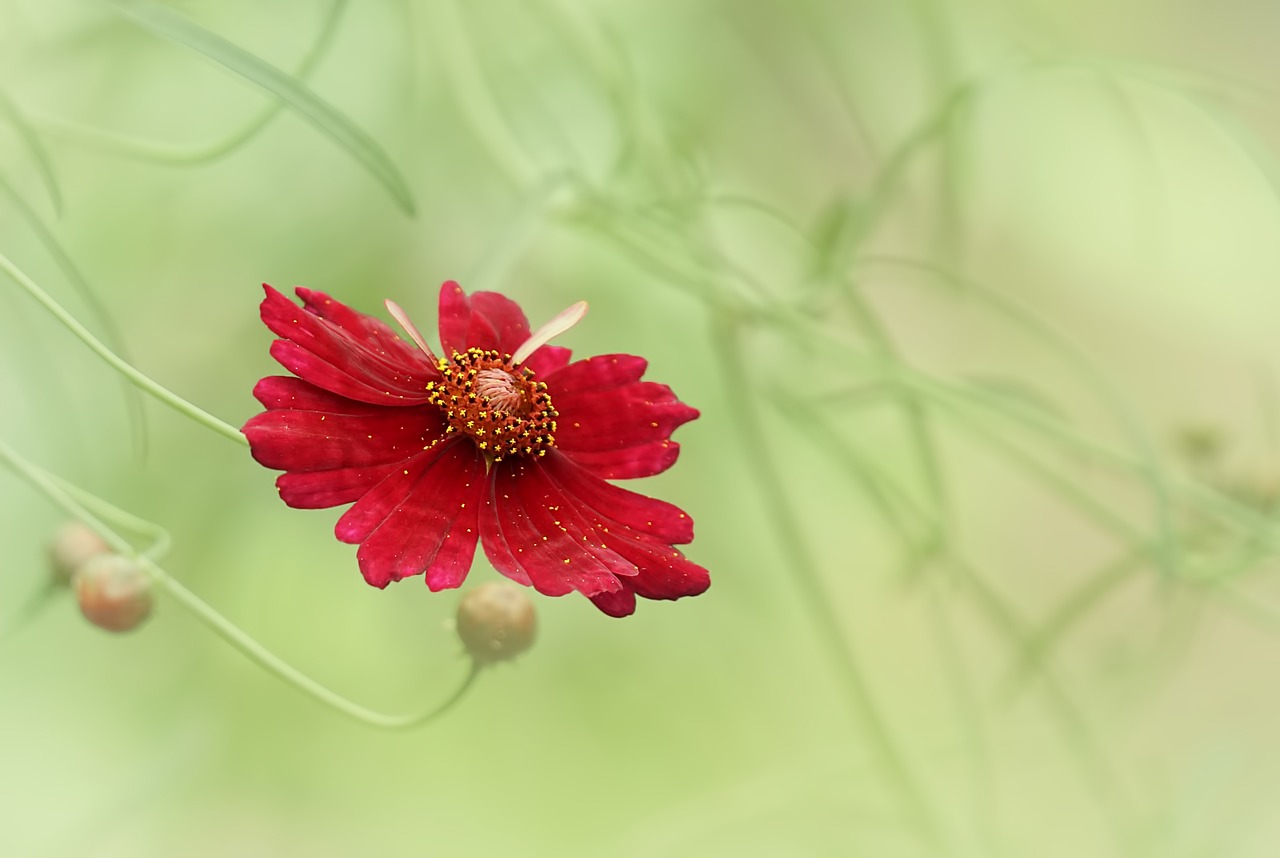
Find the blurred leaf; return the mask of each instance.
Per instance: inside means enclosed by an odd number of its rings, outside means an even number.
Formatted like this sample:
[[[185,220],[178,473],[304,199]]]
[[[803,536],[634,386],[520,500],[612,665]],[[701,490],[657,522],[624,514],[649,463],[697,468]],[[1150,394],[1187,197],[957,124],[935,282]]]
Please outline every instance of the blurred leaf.
[[[341,113],[295,79],[232,43],[204,29],[179,13],[145,0],[112,0],[112,5],[141,26],[166,39],[194,50],[275,96],[347,151],[383,185],[406,214],[414,215],[414,204],[407,184],[382,148]]]

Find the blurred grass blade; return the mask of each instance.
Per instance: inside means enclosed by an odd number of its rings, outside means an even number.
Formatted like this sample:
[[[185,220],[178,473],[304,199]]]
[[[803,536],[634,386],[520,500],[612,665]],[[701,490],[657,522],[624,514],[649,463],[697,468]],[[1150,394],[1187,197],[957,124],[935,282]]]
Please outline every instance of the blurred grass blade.
[[[63,197],[47,150],[25,115],[5,92],[0,91],[0,109],[31,155],[39,175],[51,200],[55,214],[61,216],[63,208]]]
[[[178,166],[190,166],[202,164],[227,156],[249,142],[275,119],[287,105],[283,100],[274,99],[236,130],[210,142],[191,144],[174,144],[121,134],[83,125],[69,120],[36,114],[30,118],[41,133],[84,147],[120,156]],[[305,84],[326,54],[332,42],[348,0],[335,0],[324,20],[322,27],[311,48],[293,74],[293,79],[300,84]]]
[[[14,209],[27,224],[97,322],[105,343],[127,361],[130,361],[129,351],[119,328],[107,307],[52,230],[2,173],[0,173],[0,193],[8,197]],[[140,392],[126,381],[121,380],[125,408],[136,453],[141,458],[147,453],[148,442],[144,410]]]
[[[295,79],[232,43],[204,29],[179,13],[146,0],[111,0],[111,5],[121,13],[160,37],[194,50],[276,97],[311,123],[356,159],[391,195],[406,214],[414,215],[414,204],[407,184],[382,148],[341,113]]]
[[[999,375],[967,375],[965,381],[973,387],[995,396],[1006,399],[1013,405],[1024,407],[1041,412],[1045,416],[1064,424],[1072,422],[1065,408],[1051,399],[1049,395],[1034,386],[1016,378]]]

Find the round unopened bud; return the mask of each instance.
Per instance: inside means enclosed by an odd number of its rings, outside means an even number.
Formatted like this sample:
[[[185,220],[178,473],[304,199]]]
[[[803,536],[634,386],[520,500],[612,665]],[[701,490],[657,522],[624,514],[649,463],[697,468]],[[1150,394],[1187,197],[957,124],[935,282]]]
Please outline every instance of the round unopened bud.
[[[87,525],[78,520],[72,520],[61,526],[55,535],[49,546],[50,579],[56,586],[65,587],[70,585],[74,572],[82,565],[95,556],[110,553],[111,549],[103,539]]]
[[[150,614],[153,602],[150,579],[136,562],[120,555],[108,554],[93,557],[76,570],[73,580],[75,594],[82,613],[95,626],[111,632],[127,632],[139,626]]]
[[[489,582],[473,589],[463,597],[458,607],[456,629],[468,652],[479,665],[511,659],[528,649],[534,641],[536,630],[536,616],[533,604],[523,588],[513,584]]]

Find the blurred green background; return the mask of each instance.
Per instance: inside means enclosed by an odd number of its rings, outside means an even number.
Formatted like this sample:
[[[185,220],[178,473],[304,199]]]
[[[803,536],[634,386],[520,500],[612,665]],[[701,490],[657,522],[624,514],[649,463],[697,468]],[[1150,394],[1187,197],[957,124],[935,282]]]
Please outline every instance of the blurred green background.
[[[0,855],[89,856],[1272,856],[1280,846],[1275,536],[1272,513],[1279,492],[1277,110],[1276,4],[839,0],[591,3],[580,0],[114,3],[0,0],[0,251],[147,374],[236,426],[254,413],[253,382],[276,371],[257,312],[262,282],[308,285],[372,314],[390,297],[430,332],[440,281],[505,291],[538,323],[582,298],[593,310],[562,342],[580,354],[634,352],[704,416],[680,431],[680,465],[632,487],[680,504],[698,523],[690,555],[714,575],[707,595],[609,620],[580,598],[539,599],[541,638],[528,656],[492,671],[445,719],[414,734],[382,734],[349,722],[258,669],[170,601],[136,634],[113,638],[87,625],[66,598],[0,639]],[[282,656],[353,699],[384,711],[414,711],[448,695],[467,670],[449,624],[459,593],[430,594],[417,578],[375,591],[331,531],[338,512],[288,510],[245,450],[149,400],[142,425],[116,375],[8,279],[0,283],[0,437],[32,460],[174,533],[165,568]],[[42,585],[46,540],[65,516],[24,482],[0,472],[0,629]],[[499,577],[478,558],[469,584]]]

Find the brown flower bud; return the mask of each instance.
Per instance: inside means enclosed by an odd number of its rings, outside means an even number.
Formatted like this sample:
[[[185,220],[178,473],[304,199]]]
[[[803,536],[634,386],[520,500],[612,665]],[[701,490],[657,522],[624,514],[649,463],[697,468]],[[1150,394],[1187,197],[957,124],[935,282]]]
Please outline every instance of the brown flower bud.
[[[489,582],[476,587],[464,596],[458,606],[456,629],[468,652],[479,665],[512,659],[532,646],[536,630],[536,616],[533,604],[522,587],[513,584]]]
[[[152,606],[151,582],[147,575],[135,561],[117,554],[106,554],[93,557],[76,570],[73,580],[75,594],[83,615],[93,624],[107,631],[118,632],[130,631],[138,626],[149,616]]]
[[[111,553],[111,549],[105,541],[87,525],[78,520],[73,520],[62,525],[49,545],[50,578],[56,586],[63,587],[69,586],[75,570],[94,556]]]

